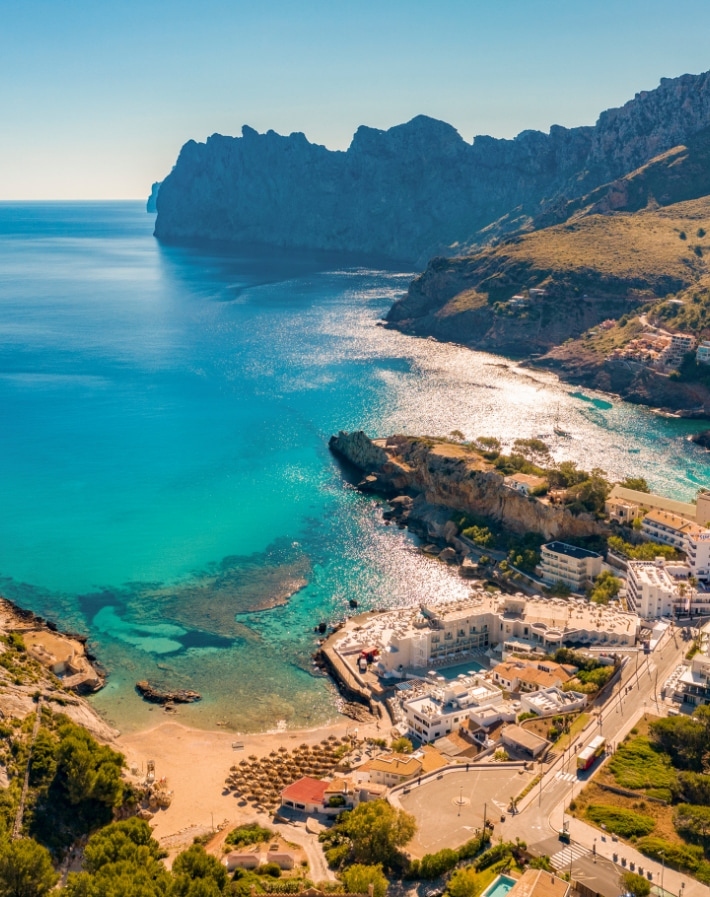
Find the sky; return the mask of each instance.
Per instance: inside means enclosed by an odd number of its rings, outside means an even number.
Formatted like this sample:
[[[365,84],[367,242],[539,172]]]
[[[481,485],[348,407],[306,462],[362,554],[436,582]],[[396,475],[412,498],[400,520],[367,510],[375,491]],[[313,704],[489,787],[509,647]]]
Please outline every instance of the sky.
[[[184,141],[203,141],[212,133],[239,135],[242,124],[286,134],[301,130],[313,142],[345,150],[360,123],[384,129],[424,114],[450,122],[469,143],[477,133],[512,139],[521,130],[593,124],[602,110],[623,104],[639,91],[654,89],[662,78],[710,70],[710,1],[684,0],[681,5],[655,0],[250,0],[0,0],[0,199],[145,199],[152,183],[168,174]]]

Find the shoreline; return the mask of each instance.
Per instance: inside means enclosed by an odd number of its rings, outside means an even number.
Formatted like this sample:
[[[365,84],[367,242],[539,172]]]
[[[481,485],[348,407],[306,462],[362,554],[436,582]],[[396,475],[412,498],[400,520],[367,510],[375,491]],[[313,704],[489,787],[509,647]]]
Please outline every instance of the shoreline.
[[[166,720],[149,729],[118,735],[112,742],[112,746],[126,757],[129,781],[138,784],[144,780],[148,760],[154,760],[156,780],[166,776],[168,789],[174,793],[169,807],[156,810],[149,822],[155,838],[170,852],[190,845],[195,837],[220,831],[227,826],[233,827],[244,822],[259,821],[271,828],[277,827],[270,816],[260,814],[224,787],[231,767],[248,756],[265,757],[282,746],[290,749],[302,743],[315,744],[332,734],[341,737],[356,730],[359,738],[382,737],[385,733],[378,719],[364,724],[343,716],[339,721],[314,728],[264,732],[238,736],[222,731],[197,729],[172,720]]]

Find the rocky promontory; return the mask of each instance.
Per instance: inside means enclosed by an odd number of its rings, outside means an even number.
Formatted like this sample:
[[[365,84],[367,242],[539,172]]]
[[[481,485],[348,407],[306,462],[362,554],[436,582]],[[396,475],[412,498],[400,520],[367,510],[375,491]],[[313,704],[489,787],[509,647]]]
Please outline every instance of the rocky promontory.
[[[360,487],[396,497],[393,503],[397,519],[405,518],[408,525],[425,539],[449,541],[458,531],[452,520],[452,511],[497,520],[507,531],[518,534],[538,533],[547,540],[584,538],[602,533],[606,529],[588,513],[575,515],[565,508],[531,499],[504,485],[504,477],[472,447],[442,439],[420,438],[397,435],[382,439],[370,439],[363,431],[341,432],[329,440],[330,449],[365,474]]]
[[[569,129],[553,125],[548,133],[526,130],[510,141],[481,135],[468,144],[451,125],[422,115],[386,131],[360,126],[346,152],[334,151],[309,142],[301,132],[282,137],[272,130],[262,135],[245,125],[240,138],[214,134],[204,143],[186,142],[171,173],[162,182],[157,198],[156,236],[162,241],[195,243],[214,241],[378,254],[421,264],[436,254],[453,255],[465,248],[532,225],[536,218],[551,211],[557,216],[569,202],[619,178],[710,125],[710,73],[662,80],[658,89],[642,92],[622,107],[601,113],[596,125]]]

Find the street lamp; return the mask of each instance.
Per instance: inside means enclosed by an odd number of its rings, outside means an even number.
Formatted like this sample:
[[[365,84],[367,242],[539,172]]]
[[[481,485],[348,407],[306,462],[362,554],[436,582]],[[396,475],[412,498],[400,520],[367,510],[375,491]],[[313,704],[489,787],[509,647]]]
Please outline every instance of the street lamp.
[[[665,859],[664,852],[659,850],[659,854],[661,858],[662,862],[661,885],[661,893],[662,891],[661,897],[665,897],[664,886],[664,881]]]
[[[460,794],[458,804],[459,804],[458,813],[459,818],[461,814],[461,807],[463,803],[462,792],[462,785],[460,788]]]

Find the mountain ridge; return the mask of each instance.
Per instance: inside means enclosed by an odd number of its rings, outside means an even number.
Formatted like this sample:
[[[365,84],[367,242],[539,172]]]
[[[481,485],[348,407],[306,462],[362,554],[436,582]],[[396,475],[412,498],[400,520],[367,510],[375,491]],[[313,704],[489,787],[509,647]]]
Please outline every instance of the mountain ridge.
[[[241,137],[212,136],[204,143],[186,142],[171,173],[162,182],[157,197],[156,237],[165,242],[257,242],[275,246],[373,253],[424,264],[434,254],[453,255],[464,246],[481,245],[501,235],[531,226],[535,218],[635,170],[710,125],[710,72],[662,80],[655,90],[640,92],[623,106],[603,112],[595,125],[568,129],[553,124],[548,132],[524,131],[510,141],[481,135],[468,144],[451,125],[423,116],[384,131],[361,125],[347,151],[333,151],[308,141],[301,132],[284,137],[270,130],[264,135],[245,125]]]

